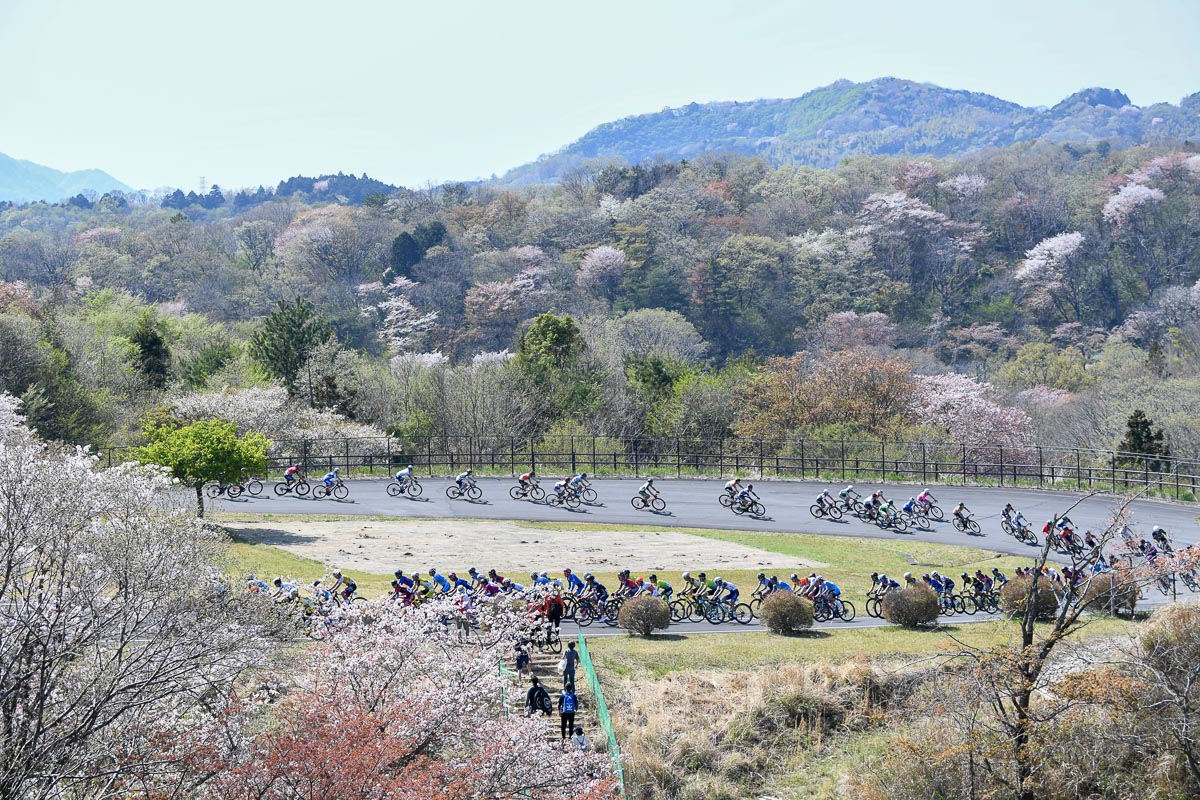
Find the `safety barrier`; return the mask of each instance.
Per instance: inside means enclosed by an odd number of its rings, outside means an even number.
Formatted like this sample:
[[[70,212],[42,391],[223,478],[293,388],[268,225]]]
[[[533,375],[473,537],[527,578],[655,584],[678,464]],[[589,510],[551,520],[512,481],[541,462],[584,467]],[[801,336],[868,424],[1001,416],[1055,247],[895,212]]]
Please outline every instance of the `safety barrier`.
[[[604,699],[602,689],[583,634],[579,632],[578,637],[579,663],[583,670],[595,704],[598,721],[602,731],[606,736],[608,753],[613,763],[617,776],[621,796],[626,797],[625,781],[619,746],[613,728],[610,714]]]

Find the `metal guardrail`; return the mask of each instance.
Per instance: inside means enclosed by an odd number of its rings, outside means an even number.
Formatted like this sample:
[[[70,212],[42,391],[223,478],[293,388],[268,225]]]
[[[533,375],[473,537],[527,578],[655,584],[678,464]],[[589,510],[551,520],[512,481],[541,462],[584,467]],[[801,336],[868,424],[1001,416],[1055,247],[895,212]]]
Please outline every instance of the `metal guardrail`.
[[[271,445],[268,468],[274,474],[295,463],[311,474],[337,468],[349,474],[359,472],[388,474],[411,462],[422,476],[451,475],[470,467],[482,473],[517,475],[531,468],[545,474],[586,472],[602,476],[705,477],[736,475],[758,478],[807,479],[859,482],[967,483],[1107,490],[1117,492],[1151,489],[1152,493],[1181,500],[1200,500],[1200,460],[1152,457],[1117,451],[1070,448],[872,440],[634,438],[625,440],[586,436],[553,436],[539,440],[500,436],[439,436],[412,438],[385,437],[277,440]],[[124,460],[130,448],[110,448],[99,453],[111,465]]]
[[[607,748],[616,772],[621,797],[626,797],[626,787],[619,746],[612,726],[612,722],[594,666],[582,630],[578,635],[579,663],[583,668],[595,705],[599,724],[607,739]]]

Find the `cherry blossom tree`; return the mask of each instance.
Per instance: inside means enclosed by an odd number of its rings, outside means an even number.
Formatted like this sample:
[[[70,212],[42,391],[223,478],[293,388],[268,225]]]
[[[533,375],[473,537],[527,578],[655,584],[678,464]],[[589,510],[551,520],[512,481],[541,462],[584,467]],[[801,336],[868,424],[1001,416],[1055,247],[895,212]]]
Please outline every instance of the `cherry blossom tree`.
[[[418,350],[435,326],[439,315],[436,311],[424,313],[413,304],[412,295],[418,284],[403,276],[397,276],[386,286],[376,283],[360,284],[355,292],[368,303],[361,308],[363,315],[377,321],[380,338],[397,352]]]
[[[922,376],[918,382],[914,396],[913,411],[919,423],[943,431],[948,440],[974,446],[967,450],[967,459],[976,463],[995,463],[994,447],[1018,447],[1024,444],[1029,424],[1029,416],[1021,409],[1002,405],[988,398],[991,385],[960,374]]]
[[[65,450],[43,444],[23,425],[12,396],[0,396],[0,638],[0,796],[15,798],[100,798],[129,794],[121,788],[130,775],[158,768],[157,746],[147,734],[155,725],[189,716],[204,696],[225,694],[273,651],[270,632],[276,625],[270,609],[253,606],[226,588],[220,576],[225,534],[200,524],[163,471],[131,464],[98,470],[96,458],[83,450]]]
[[[1166,197],[1161,190],[1149,187],[1140,183],[1128,183],[1106,202],[1102,210],[1102,214],[1105,220],[1119,230],[1126,226],[1134,214],[1143,206],[1161,201]]]
[[[896,325],[890,321],[886,314],[875,312],[861,314],[851,311],[833,313],[825,318],[818,327],[816,335],[818,339],[827,350],[845,350],[861,348],[889,348],[895,343]]]
[[[541,800],[576,798],[598,800],[613,791],[612,767],[602,754],[565,751],[546,739],[544,722],[509,715],[503,701],[510,687],[495,665],[531,623],[522,605],[499,600],[480,604],[437,602],[415,609],[383,601],[336,613],[331,635],[320,646],[301,654],[285,679],[280,703],[262,703],[249,696],[225,702],[220,710],[183,725],[173,722],[163,727],[164,759],[174,774],[145,776],[150,785],[193,786],[183,797],[241,798],[251,796],[272,800],[353,796],[367,798],[424,798],[432,795],[476,800],[525,796]]]
[[[576,276],[577,285],[610,303],[614,297],[627,268],[626,256],[622,250],[606,245],[602,245],[589,252],[582,261]]]
[[[1083,249],[1085,238],[1080,232],[1070,232],[1057,235],[1044,240],[1028,251],[1025,259],[1015,273],[1015,277],[1027,293],[1027,303],[1032,309],[1054,314],[1067,321],[1079,320],[1082,315],[1082,290],[1084,278]]]

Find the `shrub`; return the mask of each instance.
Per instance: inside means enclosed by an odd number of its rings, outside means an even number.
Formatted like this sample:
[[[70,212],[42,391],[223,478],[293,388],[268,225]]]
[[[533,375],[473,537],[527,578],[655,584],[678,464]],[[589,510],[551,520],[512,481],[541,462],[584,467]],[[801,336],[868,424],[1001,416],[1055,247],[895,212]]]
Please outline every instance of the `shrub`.
[[[798,596],[791,592],[780,591],[772,594],[764,600],[758,613],[760,620],[764,626],[774,633],[785,634],[812,626],[814,615],[813,604],[808,600]]]
[[[1000,594],[1000,610],[1009,617],[1020,617],[1024,615],[1027,600],[1033,579],[1029,577],[1013,578],[1002,587]],[[1038,581],[1035,615],[1037,619],[1052,619],[1058,607],[1058,598],[1049,580],[1043,576]]]
[[[659,598],[650,596],[640,596],[631,599],[622,604],[618,613],[618,623],[622,628],[648,638],[654,630],[666,630],[670,623],[670,610],[666,602]]]
[[[922,584],[889,592],[884,598],[882,605],[882,614],[887,621],[906,627],[914,627],[935,623],[940,611],[937,594],[928,586]]]
[[[1090,579],[1083,597],[1083,603],[1093,611],[1105,611],[1111,608],[1115,613],[1126,612],[1132,617],[1140,594],[1137,584],[1127,578],[1123,579],[1116,574],[1111,572],[1094,576]]]

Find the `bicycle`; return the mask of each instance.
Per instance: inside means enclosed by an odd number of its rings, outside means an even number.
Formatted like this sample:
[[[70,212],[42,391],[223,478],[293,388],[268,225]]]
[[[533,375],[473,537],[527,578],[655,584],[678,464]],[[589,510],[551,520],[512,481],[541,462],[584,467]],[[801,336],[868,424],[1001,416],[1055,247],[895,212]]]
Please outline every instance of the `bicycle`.
[[[918,502],[918,506],[923,514],[932,520],[939,521],[944,521],[944,513],[940,507],[932,503],[922,503]]]
[[[327,486],[322,483],[314,494],[315,499],[322,499],[331,495],[338,500],[345,500],[348,496],[348,489],[339,476],[331,486]]]
[[[930,519],[920,512],[915,511],[913,512],[901,512],[901,516],[910,527],[916,527],[925,530],[930,530]]]
[[[561,493],[555,492],[547,496],[546,501],[547,505],[558,507],[565,506],[572,509],[578,509],[581,501],[578,495],[569,489],[564,488]]]
[[[274,486],[274,493],[281,497],[293,492],[296,496],[303,497],[308,495],[311,488],[305,477],[298,477],[290,483],[285,480],[276,482]]]
[[[1200,583],[1192,573],[1180,573],[1179,578],[1191,592],[1195,592],[1200,591]]]
[[[765,516],[766,510],[764,505],[757,501],[752,500],[737,502],[729,507],[735,515],[741,516],[748,513],[753,517],[761,517]]]
[[[514,500],[528,499],[534,502],[539,502],[544,500],[546,496],[545,492],[537,483],[531,483],[528,487],[516,486],[510,488],[509,493],[510,497]]]
[[[403,483],[393,481],[386,485],[386,490],[388,495],[394,497],[405,495],[411,498],[419,497],[423,493],[423,488],[417,479],[411,477],[406,479]]]
[[[901,515],[893,511],[885,514],[876,514],[875,524],[882,529],[886,529],[890,527],[901,533],[907,532],[908,527],[908,523]]]
[[[656,512],[661,512],[665,510],[665,501],[660,497],[656,495],[651,495],[648,501],[640,495],[636,495],[630,500],[632,507],[636,510],[641,510],[649,508]]]
[[[836,617],[846,622],[852,621],[855,617],[855,609],[851,601],[843,600],[839,596],[832,599],[823,598],[816,603],[814,610],[814,621],[823,622],[828,621]]]
[[[205,489],[206,496],[212,500],[224,495],[231,499],[236,499],[241,496],[244,490],[241,484],[235,483],[229,484],[218,482],[220,483],[208,484]]]
[[[1013,524],[1008,519],[1002,519],[1001,526],[1003,532],[1026,544],[1037,546],[1038,540],[1037,535],[1027,526],[1021,526]]]
[[[865,613],[870,617],[875,618],[882,618],[882,604],[884,595],[876,591],[869,591],[867,597],[864,609]]]
[[[843,515],[841,509],[834,505],[827,505],[816,503],[809,507],[810,515],[817,519],[828,518],[835,521],[840,520]]]
[[[1081,539],[1072,531],[1064,538],[1060,532],[1055,531],[1051,531],[1049,535],[1051,548],[1056,552],[1063,555],[1073,555],[1083,551],[1083,544]]]
[[[962,517],[954,514],[953,525],[955,529],[961,532],[973,534],[979,534],[981,530],[977,522],[970,517]]]
[[[946,616],[953,616],[960,608],[959,604],[954,596],[945,592],[941,592],[938,596],[939,613]]]
[[[452,483],[445,491],[447,497],[452,500],[456,500],[465,497],[472,501],[479,500],[483,493],[476,483],[469,481],[465,488],[461,487],[456,483]]]

